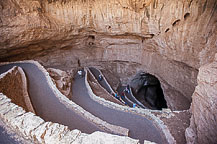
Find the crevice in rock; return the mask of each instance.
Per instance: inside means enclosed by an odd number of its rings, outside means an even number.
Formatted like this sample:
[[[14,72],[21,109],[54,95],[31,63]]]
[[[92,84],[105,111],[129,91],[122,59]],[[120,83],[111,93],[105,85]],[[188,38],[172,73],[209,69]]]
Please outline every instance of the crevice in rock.
[[[179,18],[178,20],[174,21],[172,25],[173,26],[179,25],[177,24],[181,21],[180,20]]]
[[[170,29],[168,27],[165,31],[166,34]]]
[[[90,35],[87,37],[93,40],[95,40],[95,36],[94,35]]]
[[[190,17],[190,13],[185,13],[184,18],[184,20],[186,20]]]

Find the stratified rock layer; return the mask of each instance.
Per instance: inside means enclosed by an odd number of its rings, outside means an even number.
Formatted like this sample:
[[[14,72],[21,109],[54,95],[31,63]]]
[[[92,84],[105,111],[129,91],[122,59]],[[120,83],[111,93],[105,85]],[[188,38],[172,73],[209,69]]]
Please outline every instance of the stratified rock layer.
[[[104,58],[140,62],[140,56],[139,49],[145,49],[150,52],[154,52],[158,54],[163,55],[170,59],[183,63],[198,69],[200,65],[209,62],[213,58],[215,53],[216,31],[216,0],[188,0],[184,1],[174,0],[147,0],[143,1],[119,0],[103,1],[95,0],[80,1],[64,0],[57,0],[53,1],[49,0],[16,0],[0,1],[0,24],[1,40],[0,38],[1,49],[0,56],[2,60],[7,59],[21,59],[21,56],[24,58],[34,58],[38,56],[45,55],[58,49],[69,49],[73,48],[86,49],[91,47],[92,51],[92,55],[97,56],[96,59],[103,56],[98,55],[104,51]],[[124,49],[130,56],[126,59],[120,52]],[[111,53],[109,49],[116,49],[117,55],[113,55],[109,57]],[[102,39],[95,34],[107,37]],[[26,53],[25,57],[21,54]],[[96,47],[102,49],[96,50]],[[98,52],[94,54],[93,51]]]
[[[69,68],[93,64],[105,67],[118,75],[123,83],[127,83],[130,77],[140,70],[146,71],[157,76],[163,85],[166,99],[169,103],[168,106],[172,109],[185,109],[189,108],[192,94],[196,84],[197,71],[200,66],[211,61],[217,51],[216,48],[216,20],[217,16],[216,7],[217,4],[215,0],[188,0],[184,1],[176,0],[147,0],[143,1],[121,0],[112,0],[108,2],[107,0],[88,0],[84,1],[60,0],[19,0],[15,1],[11,0],[0,1],[0,61],[8,61],[26,59],[35,59],[40,61],[46,66],[53,66],[59,68]],[[177,100],[180,96],[182,101],[188,103],[188,107],[183,107]]]
[[[216,138],[217,132],[217,101],[217,53],[215,59],[215,61],[207,65],[203,66],[199,69],[198,80],[198,85],[192,97],[192,103],[191,108],[192,114],[190,127],[186,129],[186,138],[188,143],[193,143],[204,144],[206,143],[213,144],[217,142],[217,136]]]

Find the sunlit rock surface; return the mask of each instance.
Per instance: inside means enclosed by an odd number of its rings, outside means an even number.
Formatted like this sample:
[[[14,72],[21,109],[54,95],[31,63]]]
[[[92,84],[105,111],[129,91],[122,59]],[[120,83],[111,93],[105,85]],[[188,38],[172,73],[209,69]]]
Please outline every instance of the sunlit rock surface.
[[[53,81],[62,94],[69,98],[71,97],[71,83],[72,81],[70,76],[64,71],[57,69],[52,68],[48,68],[47,70],[52,78]]]
[[[216,132],[217,126],[217,74],[217,53],[215,59],[213,63],[211,63],[202,67],[199,70],[198,79],[198,84],[194,93],[192,97],[192,103],[191,108],[192,114],[190,127],[186,129],[186,134],[187,142],[190,143],[196,143],[200,144],[207,143],[216,143],[217,139],[216,134],[217,136],[217,130]]]
[[[103,1],[95,0],[80,1],[62,0],[18,0],[16,1],[9,0],[0,2],[0,61],[9,61],[27,59],[33,59],[38,60],[46,66],[54,66],[58,68],[71,68],[76,66],[93,64],[107,67],[119,76],[123,84],[127,83],[129,77],[134,75],[139,70],[144,70],[157,76],[163,85],[163,89],[167,101],[173,100],[167,105],[172,109],[186,109],[190,107],[191,97],[196,85],[196,79],[198,68],[202,65],[211,61],[217,51],[216,46],[216,18],[217,16],[215,0],[204,1],[196,0],[187,1],[171,0],[147,0],[143,1],[119,0]],[[176,97],[181,97],[183,102],[189,103],[187,107],[184,107],[180,104],[174,104]]]
[[[160,80],[161,84],[168,107],[173,110],[184,110],[189,109],[193,93],[197,84],[197,79],[198,69],[202,66],[211,62],[217,52],[217,0],[146,0],[142,1],[126,0],[53,0],[0,0],[0,61],[11,61],[29,59],[39,60],[45,67],[52,67],[69,70],[76,67],[95,65],[100,67],[104,70],[108,70],[120,79],[122,84],[127,84],[132,77],[140,70],[153,74]],[[193,98],[192,108],[192,123],[188,134],[197,138],[196,133],[197,130],[199,139],[203,142],[213,142],[208,140],[208,135],[213,135],[212,131],[202,136],[202,130],[207,130],[203,126],[209,125],[207,129],[212,129],[212,121],[203,122],[196,113],[201,109],[208,105],[209,113],[216,115],[210,107],[216,104],[209,96],[215,94],[216,90],[201,92],[210,86],[210,82],[206,82],[209,71],[204,74],[200,74],[198,80],[199,84],[193,97],[197,95],[202,95],[197,100]],[[202,104],[198,107],[193,107],[197,102]],[[188,141],[195,141],[194,138],[189,138]],[[205,102],[203,97],[209,97]],[[200,86],[201,94],[197,91]],[[202,122],[204,125],[197,127]],[[203,79],[199,78],[203,75]],[[195,120],[195,117],[200,119]]]

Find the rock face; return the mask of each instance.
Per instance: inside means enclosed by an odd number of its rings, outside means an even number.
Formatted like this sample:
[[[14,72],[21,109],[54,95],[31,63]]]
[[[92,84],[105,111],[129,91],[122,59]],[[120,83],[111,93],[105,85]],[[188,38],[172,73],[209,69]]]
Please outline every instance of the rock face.
[[[188,143],[190,144],[195,143],[202,144],[206,143],[213,144],[217,142],[217,136],[216,138],[217,133],[216,129],[217,129],[217,80],[217,55],[216,53],[214,62],[211,63],[207,65],[203,66],[199,69],[198,79],[198,84],[194,93],[192,97],[192,101],[191,110],[192,114],[190,127],[186,129],[186,138]]]
[[[6,58],[15,57],[12,59],[21,59],[21,55],[24,53],[26,54],[25,58],[40,56],[39,54],[47,54],[57,49],[69,49],[75,47],[101,47],[111,49],[123,49],[134,52],[141,47],[153,52],[156,52],[178,62],[182,62],[192,67],[197,68],[202,64],[209,62],[213,58],[216,51],[212,50],[215,48],[216,32],[215,22],[216,18],[216,0],[188,0],[184,1],[174,0],[147,0],[143,1],[121,0],[113,0],[109,2],[105,0],[101,1],[97,0],[77,1],[67,0],[9,0],[0,2],[0,19],[1,17],[0,29],[2,36],[0,40],[1,46],[1,59]],[[104,34],[109,35],[119,35],[119,37],[108,37],[103,40],[95,36],[95,34]],[[140,60],[130,55],[134,61]],[[122,60],[126,58],[119,56],[118,59]],[[126,44],[132,45],[125,48]],[[117,57],[115,54],[111,59]],[[106,57],[110,55],[108,50],[108,52]],[[133,55],[140,54],[138,52]]]
[[[17,67],[13,67],[12,69],[6,72],[0,76],[0,92],[1,92],[8,96],[12,101],[14,103],[22,107],[27,111],[35,113],[35,111],[31,102],[31,100],[28,93],[27,86],[27,82],[25,74],[22,69],[23,68]]]
[[[72,80],[70,76],[64,71],[57,69],[52,68],[48,68],[47,70],[52,78],[53,81],[62,94],[69,98],[71,97],[71,82]]]
[[[95,65],[99,65],[110,70],[120,77],[122,83],[127,83],[130,77],[140,70],[146,71],[158,77],[162,84],[165,95],[169,108],[181,110],[189,108],[192,94],[196,85],[196,78],[199,67],[211,61],[217,51],[216,46],[216,20],[217,16],[216,7],[216,0],[188,0],[184,1],[176,0],[147,0],[143,1],[123,0],[88,0],[84,1],[62,0],[8,0],[6,1],[0,1],[0,61],[10,61],[26,59],[33,59],[38,60],[46,66],[53,66],[59,68],[71,68],[79,66]],[[184,107],[180,104],[174,104],[173,101],[181,96],[183,102],[189,103],[187,107]]]

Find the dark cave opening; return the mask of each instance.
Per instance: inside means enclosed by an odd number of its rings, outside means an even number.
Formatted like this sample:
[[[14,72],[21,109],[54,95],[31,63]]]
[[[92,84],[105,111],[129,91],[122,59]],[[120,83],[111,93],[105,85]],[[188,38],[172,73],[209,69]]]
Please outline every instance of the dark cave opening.
[[[164,97],[163,91],[161,87],[160,80],[159,82],[158,78],[151,74],[143,72],[139,72],[141,73],[136,74],[134,78],[132,79],[130,83],[130,88],[131,86],[134,95],[143,105],[151,109],[162,110],[162,108],[167,108],[167,103]]]

